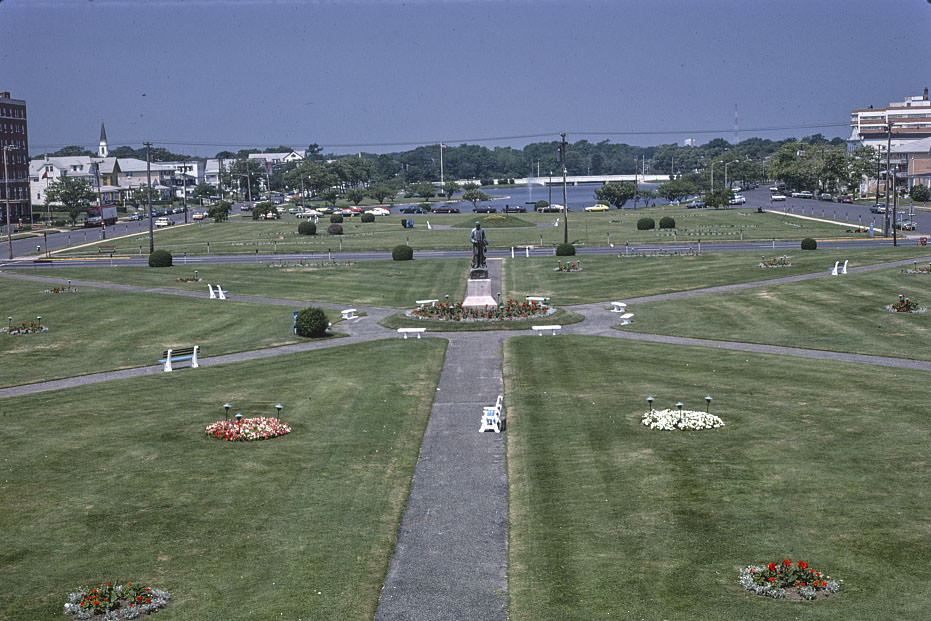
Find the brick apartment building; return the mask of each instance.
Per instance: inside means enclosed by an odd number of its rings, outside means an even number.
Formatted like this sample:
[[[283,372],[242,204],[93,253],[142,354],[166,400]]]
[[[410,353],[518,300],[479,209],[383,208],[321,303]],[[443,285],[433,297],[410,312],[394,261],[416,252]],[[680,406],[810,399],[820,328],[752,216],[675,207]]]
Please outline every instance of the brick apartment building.
[[[28,223],[31,217],[29,189],[29,167],[26,106],[25,101],[11,98],[10,92],[0,92],[0,147],[3,151],[0,155],[5,156],[5,162],[0,158],[0,222],[6,223],[7,205],[9,205],[10,221]]]

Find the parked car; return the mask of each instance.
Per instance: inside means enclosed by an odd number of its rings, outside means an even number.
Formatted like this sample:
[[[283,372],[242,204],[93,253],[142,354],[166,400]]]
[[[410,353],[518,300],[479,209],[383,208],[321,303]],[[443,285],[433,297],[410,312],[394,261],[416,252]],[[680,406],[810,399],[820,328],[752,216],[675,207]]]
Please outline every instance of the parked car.
[[[447,205],[443,205],[441,206],[437,206],[432,208],[432,213],[439,214],[456,214],[460,213],[460,208]]]
[[[786,201],[787,197],[783,194],[779,193],[775,193],[771,195],[771,200],[774,201]]]
[[[413,205],[412,206],[408,206],[401,209],[400,212],[406,214],[423,214],[428,212],[425,209],[419,206]]]
[[[523,206],[519,205],[514,205],[512,206],[508,204],[505,207],[503,211],[506,213],[525,213],[527,209]]]
[[[704,201],[700,199],[696,199],[686,204],[687,208],[703,208],[705,207],[705,203]]]
[[[155,227],[162,227],[174,225],[173,221],[166,217],[158,217],[154,223]]]
[[[474,213],[497,213],[497,208],[493,206],[487,205],[477,205],[473,210]]]
[[[880,214],[884,214],[885,212],[885,206],[881,204],[875,204],[870,207],[870,212],[873,213]]]
[[[917,225],[915,222],[908,220],[904,221],[897,222],[897,228],[904,231],[906,230],[910,231],[914,231],[917,229]]]
[[[536,210],[540,213],[560,213],[564,211],[565,207],[559,204],[550,204],[545,207],[542,207]]]
[[[584,211],[589,212],[606,212],[610,210],[609,206],[602,204],[594,204],[596,205],[589,206],[584,208]]]
[[[730,205],[738,205],[746,203],[746,199],[744,196],[738,194],[728,201]]]
[[[320,215],[318,211],[311,209],[306,209],[302,211],[299,211],[294,215],[298,218],[312,218],[316,216]]]
[[[813,197],[813,193],[809,191],[801,191],[797,192],[793,192],[791,197],[795,198],[812,199]]]
[[[134,212],[129,216],[129,220],[131,221],[135,221],[142,220],[144,216],[145,215],[141,212]]]
[[[828,193],[821,193],[819,197],[820,200],[825,201],[833,202],[833,195],[832,195]]]
[[[193,221],[200,221],[204,219],[205,217],[205,213],[203,212],[194,212],[191,217]]]
[[[842,196],[838,197],[838,202],[842,203],[851,204],[853,203],[853,199],[850,196],[846,195],[840,195]]]
[[[390,215],[390,210],[386,208],[382,207],[374,207],[365,212],[377,216],[385,216]]]

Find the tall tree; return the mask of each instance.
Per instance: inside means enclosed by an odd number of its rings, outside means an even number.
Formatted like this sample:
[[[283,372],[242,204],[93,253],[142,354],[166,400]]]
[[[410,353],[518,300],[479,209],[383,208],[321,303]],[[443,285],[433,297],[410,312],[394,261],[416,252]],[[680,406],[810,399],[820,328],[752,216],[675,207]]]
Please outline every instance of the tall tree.
[[[606,184],[600,188],[595,189],[594,196],[598,201],[612,205],[619,209],[623,207],[625,203],[636,195],[636,188],[635,184],[628,182],[612,183]]]
[[[64,177],[49,184],[46,193],[48,202],[63,204],[73,226],[88,206],[97,196],[91,183],[88,179],[75,177]]]
[[[478,202],[481,202],[491,200],[492,197],[480,190],[474,188],[466,190],[463,194],[462,199],[473,203],[473,209],[476,207]]]

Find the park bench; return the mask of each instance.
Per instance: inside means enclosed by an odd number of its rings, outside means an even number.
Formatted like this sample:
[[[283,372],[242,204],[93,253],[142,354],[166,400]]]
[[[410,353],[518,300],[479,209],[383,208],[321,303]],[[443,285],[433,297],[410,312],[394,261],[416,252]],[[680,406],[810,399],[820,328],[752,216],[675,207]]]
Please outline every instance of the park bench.
[[[850,260],[845,260],[840,273],[843,274],[847,274],[847,269],[848,261]]]
[[[613,307],[610,312],[621,313],[626,313],[627,304],[623,302],[617,301],[610,302]]]
[[[117,246],[115,245],[99,245],[98,248],[98,253],[104,253],[113,254]]]
[[[542,336],[544,331],[552,331],[552,335],[556,335],[559,330],[563,327],[560,325],[536,325],[531,328],[538,333],[538,335]]]
[[[346,320],[355,318],[356,309],[352,308],[350,309],[346,309],[341,311],[341,317]]]
[[[423,300],[416,300],[416,304],[417,304],[419,308],[423,308],[427,304],[434,307],[439,300],[437,299],[425,299]]]
[[[835,261],[833,268],[831,268],[830,273],[833,277],[833,275],[838,275],[838,271],[839,261]]]
[[[493,431],[500,434],[501,428],[501,413],[503,402],[503,395],[498,395],[495,405],[483,407],[482,420],[481,422],[480,433],[487,431]]]
[[[421,327],[409,327],[407,328],[398,328],[397,331],[398,333],[403,334],[404,339],[407,339],[409,334],[415,334],[419,340],[421,337],[421,333],[425,332],[426,329]]]
[[[222,290],[219,284],[216,287],[216,294],[214,291],[213,287],[208,283],[209,297],[211,299],[216,299],[227,300],[226,295],[227,291]]]
[[[164,362],[163,372],[171,372],[173,369],[172,363],[175,362],[189,359],[192,361],[191,368],[199,368],[198,358],[199,346],[190,346],[192,347],[171,348],[164,351],[161,358],[157,362]]]
[[[633,313],[625,313],[620,316],[620,325],[627,325],[631,323],[634,315]]]

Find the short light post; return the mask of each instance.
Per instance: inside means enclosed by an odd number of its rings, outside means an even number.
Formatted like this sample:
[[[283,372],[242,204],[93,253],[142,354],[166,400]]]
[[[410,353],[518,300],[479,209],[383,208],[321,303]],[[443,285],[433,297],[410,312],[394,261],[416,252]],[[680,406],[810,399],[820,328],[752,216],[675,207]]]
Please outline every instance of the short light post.
[[[41,316],[37,316],[36,319],[37,329],[41,327],[41,321],[42,317]]]
[[[8,331],[11,331],[12,327],[12,316],[8,316]]]
[[[648,402],[650,408],[650,412],[652,415],[653,411],[653,407],[654,397],[649,395],[646,399]]]
[[[231,406],[229,403],[225,403],[223,406],[225,410],[225,421],[229,422],[229,413]]]
[[[194,273],[195,281],[198,281],[199,279],[198,274],[198,270],[194,270]]]
[[[706,395],[705,399],[706,403],[706,413],[710,414],[710,404],[712,400],[712,398],[710,395]]]
[[[243,416],[241,413],[237,413],[235,416],[236,421],[241,427],[241,421],[242,423]]]
[[[676,403],[676,407],[678,408],[679,414],[680,420],[682,416],[682,413],[683,403],[680,401]]]
[[[279,403],[274,406],[276,410],[276,421],[280,421],[280,415],[281,411],[283,408],[282,404]]]

